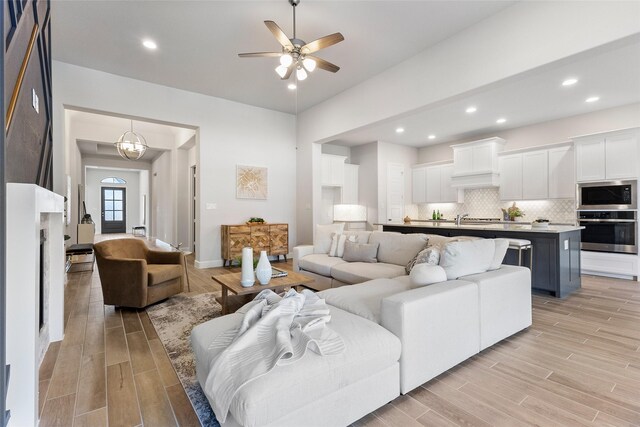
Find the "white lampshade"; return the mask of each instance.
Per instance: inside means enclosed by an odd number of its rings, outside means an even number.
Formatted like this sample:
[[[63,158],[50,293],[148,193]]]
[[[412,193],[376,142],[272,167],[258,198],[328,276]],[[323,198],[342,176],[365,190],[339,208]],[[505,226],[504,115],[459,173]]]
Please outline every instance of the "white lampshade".
[[[366,206],[361,205],[339,204],[334,206],[334,211],[333,220],[336,222],[366,222],[367,218],[367,210]]]
[[[303,61],[303,65],[306,70],[310,72],[312,72],[315,70],[316,66],[317,65],[315,60],[311,58],[305,58]]]
[[[282,78],[286,75],[288,69],[289,68],[282,65],[279,65],[275,70],[278,75]]]
[[[301,67],[296,70],[296,75],[297,79],[301,81],[306,79],[307,77],[307,73],[304,69],[304,68]]]
[[[288,53],[284,53],[280,58],[280,64],[285,67],[289,67],[292,64],[293,60],[292,56]]]

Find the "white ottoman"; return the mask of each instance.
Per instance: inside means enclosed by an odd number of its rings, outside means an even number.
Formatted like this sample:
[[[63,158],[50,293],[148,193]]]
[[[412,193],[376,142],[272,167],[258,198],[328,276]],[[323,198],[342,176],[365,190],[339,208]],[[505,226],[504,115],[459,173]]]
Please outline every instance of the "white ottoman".
[[[346,426],[399,396],[399,361],[401,349],[399,339],[390,332],[375,323],[337,308],[330,306],[332,318],[329,326],[342,337],[346,349],[343,354],[323,357],[309,351],[301,360],[290,366],[278,366],[269,373],[251,382],[239,390],[232,402],[229,416],[223,426]],[[241,322],[243,314],[231,314],[207,321],[192,330],[191,340],[196,359],[196,371],[200,385],[205,384],[211,362],[215,355],[208,347],[215,337]]]

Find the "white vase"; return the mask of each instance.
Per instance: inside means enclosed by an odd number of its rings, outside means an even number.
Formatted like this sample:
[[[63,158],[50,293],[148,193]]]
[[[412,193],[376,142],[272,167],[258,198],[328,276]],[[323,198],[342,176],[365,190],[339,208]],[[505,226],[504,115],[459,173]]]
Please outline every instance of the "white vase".
[[[251,247],[246,247],[242,249],[242,262],[241,285],[244,287],[250,287],[254,285],[255,279],[253,268],[253,251]]]
[[[261,251],[259,260],[256,269],[256,276],[261,285],[267,285],[271,279],[272,275],[272,268],[267,255],[266,251]]]

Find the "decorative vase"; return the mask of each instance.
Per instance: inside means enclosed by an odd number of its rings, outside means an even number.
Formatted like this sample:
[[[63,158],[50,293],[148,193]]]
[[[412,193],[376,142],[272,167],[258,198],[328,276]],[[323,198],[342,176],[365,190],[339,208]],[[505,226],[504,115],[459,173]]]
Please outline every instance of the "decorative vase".
[[[242,249],[242,265],[241,282],[241,286],[246,287],[250,287],[254,285],[255,279],[253,268],[253,251],[251,247],[246,247]]]
[[[266,251],[261,251],[259,261],[256,268],[256,276],[261,285],[267,285],[271,279],[272,275],[272,268],[267,255]]]

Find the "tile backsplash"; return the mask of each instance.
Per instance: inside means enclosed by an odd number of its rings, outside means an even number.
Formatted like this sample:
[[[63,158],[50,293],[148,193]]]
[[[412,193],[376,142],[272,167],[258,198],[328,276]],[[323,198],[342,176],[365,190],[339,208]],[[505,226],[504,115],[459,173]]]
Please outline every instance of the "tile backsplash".
[[[498,188],[484,188],[482,189],[471,189],[465,190],[464,203],[434,203],[405,206],[405,214],[414,219],[431,219],[434,210],[439,210],[445,219],[454,219],[457,214],[467,214],[471,217],[478,218],[502,218],[501,208],[508,208],[513,202],[500,200]],[[520,220],[530,222],[540,218],[546,218],[555,223],[576,223],[575,199],[558,199],[551,200],[519,201],[515,203],[526,215]]]

